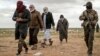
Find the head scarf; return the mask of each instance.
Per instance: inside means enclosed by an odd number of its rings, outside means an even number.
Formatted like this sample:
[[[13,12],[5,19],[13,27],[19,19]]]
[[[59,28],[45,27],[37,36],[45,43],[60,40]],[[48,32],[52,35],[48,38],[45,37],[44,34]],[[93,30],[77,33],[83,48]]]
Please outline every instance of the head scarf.
[[[48,12],[48,7],[44,7],[43,9],[45,14],[49,13]]]
[[[17,8],[16,9],[18,13],[22,13],[26,7],[27,6],[24,6],[22,1],[18,1],[17,4]]]
[[[65,19],[63,15],[60,15],[60,19],[63,23],[64,18]]]
[[[32,3],[29,7],[30,8],[30,12],[34,12],[35,11],[35,7]]]

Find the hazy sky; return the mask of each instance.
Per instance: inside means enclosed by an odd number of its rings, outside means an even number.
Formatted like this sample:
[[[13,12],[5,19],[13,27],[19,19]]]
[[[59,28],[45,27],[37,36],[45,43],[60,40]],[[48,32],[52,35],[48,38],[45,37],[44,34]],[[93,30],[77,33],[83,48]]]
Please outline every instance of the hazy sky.
[[[25,5],[27,6],[27,10],[30,4],[34,4],[36,8],[36,9],[42,13],[43,11],[43,7],[45,7],[45,6],[49,8],[49,12],[50,10],[52,12],[54,17],[53,17],[56,24],[59,18],[60,14],[63,14],[65,17],[69,22],[69,27],[73,27],[76,28],[77,26],[77,28],[81,27],[81,21],[79,21],[79,17],[83,10],[84,11],[85,10],[85,6],[82,6],[88,1],[86,0],[23,0]],[[16,22],[12,21],[12,17],[14,12],[16,8],[16,4],[17,0],[0,0],[0,28],[14,28],[15,27],[15,23]],[[89,0],[93,2],[93,8],[97,11],[99,16],[100,16],[100,2],[99,4],[100,0]],[[100,25],[100,21],[99,19],[99,23]]]

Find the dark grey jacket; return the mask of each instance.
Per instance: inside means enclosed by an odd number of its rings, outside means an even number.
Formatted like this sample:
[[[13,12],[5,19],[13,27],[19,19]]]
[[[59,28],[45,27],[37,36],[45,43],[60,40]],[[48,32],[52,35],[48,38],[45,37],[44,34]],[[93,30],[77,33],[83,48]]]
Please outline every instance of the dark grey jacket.
[[[24,20],[20,22],[15,22],[18,23],[28,23],[30,20],[30,13],[26,8],[22,14],[21,18]],[[19,17],[19,14],[16,10],[15,12],[12,19],[14,20],[12,21],[16,21],[17,17]]]
[[[12,19],[14,20],[12,21],[16,21],[16,23],[15,27],[16,25],[15,30],[15,39],[19,39],[20,38],[20,34],[22,38],[25,39],[27,34],[28,24],[30,20],[30,12],[26,9],[23,11],[25,12],[19,13],[16,11],[15,12]],[[16,17],[19,17],[23,19],[23,21],[18,22],[15,20],[19,18]]]

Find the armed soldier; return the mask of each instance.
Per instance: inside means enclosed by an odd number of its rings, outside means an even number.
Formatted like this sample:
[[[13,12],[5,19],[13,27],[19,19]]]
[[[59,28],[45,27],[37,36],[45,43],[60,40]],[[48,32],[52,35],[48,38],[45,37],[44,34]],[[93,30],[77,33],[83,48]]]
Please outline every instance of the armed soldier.
[[[87,46],[88,50],[88,52],[87,50],[88,56],[92,56],[93,46],[94,34],[95,30],[95,26],[98,20],[98,16],[96,11],[94,9],[93,11],[92,4],[91,2],[87,2],[85,6],[86,6],[86,10],[84,11],[83,12],[81,16],[78,18],[82,21],[83,19],[82,27],[83,25],[85,37],[85,42]]]

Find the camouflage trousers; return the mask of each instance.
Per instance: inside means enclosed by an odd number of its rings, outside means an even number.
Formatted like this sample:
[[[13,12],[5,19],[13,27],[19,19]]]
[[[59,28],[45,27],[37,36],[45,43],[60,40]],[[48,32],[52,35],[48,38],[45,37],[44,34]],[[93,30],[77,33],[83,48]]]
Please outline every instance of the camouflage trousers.
[[[22,50],[22,46],[23,47],[25,48],[25,52],[27,52],[28,48],[24,40],[25,39],[20,38],[18,44],[18,53],[20,54]]]
[[[84,27],[84,32],[85,38],[85,42],[88,49],[87,53],[88,51],[88,54],[92,54],[93,49],[93,45],[94,35],[95,28],[91,28],[91,29],[88,27]]]
[[[18,54],[20,54],[22,50],[22,47],[26,48],[25,49],[26,52],[28,49],[28,48],[24,40],[26,39],[27,33],[27,28],[28,30],[27,24],[22,24],[16,23],[15,34],[15,39],[18,40],[19,40],[18,43]]]

